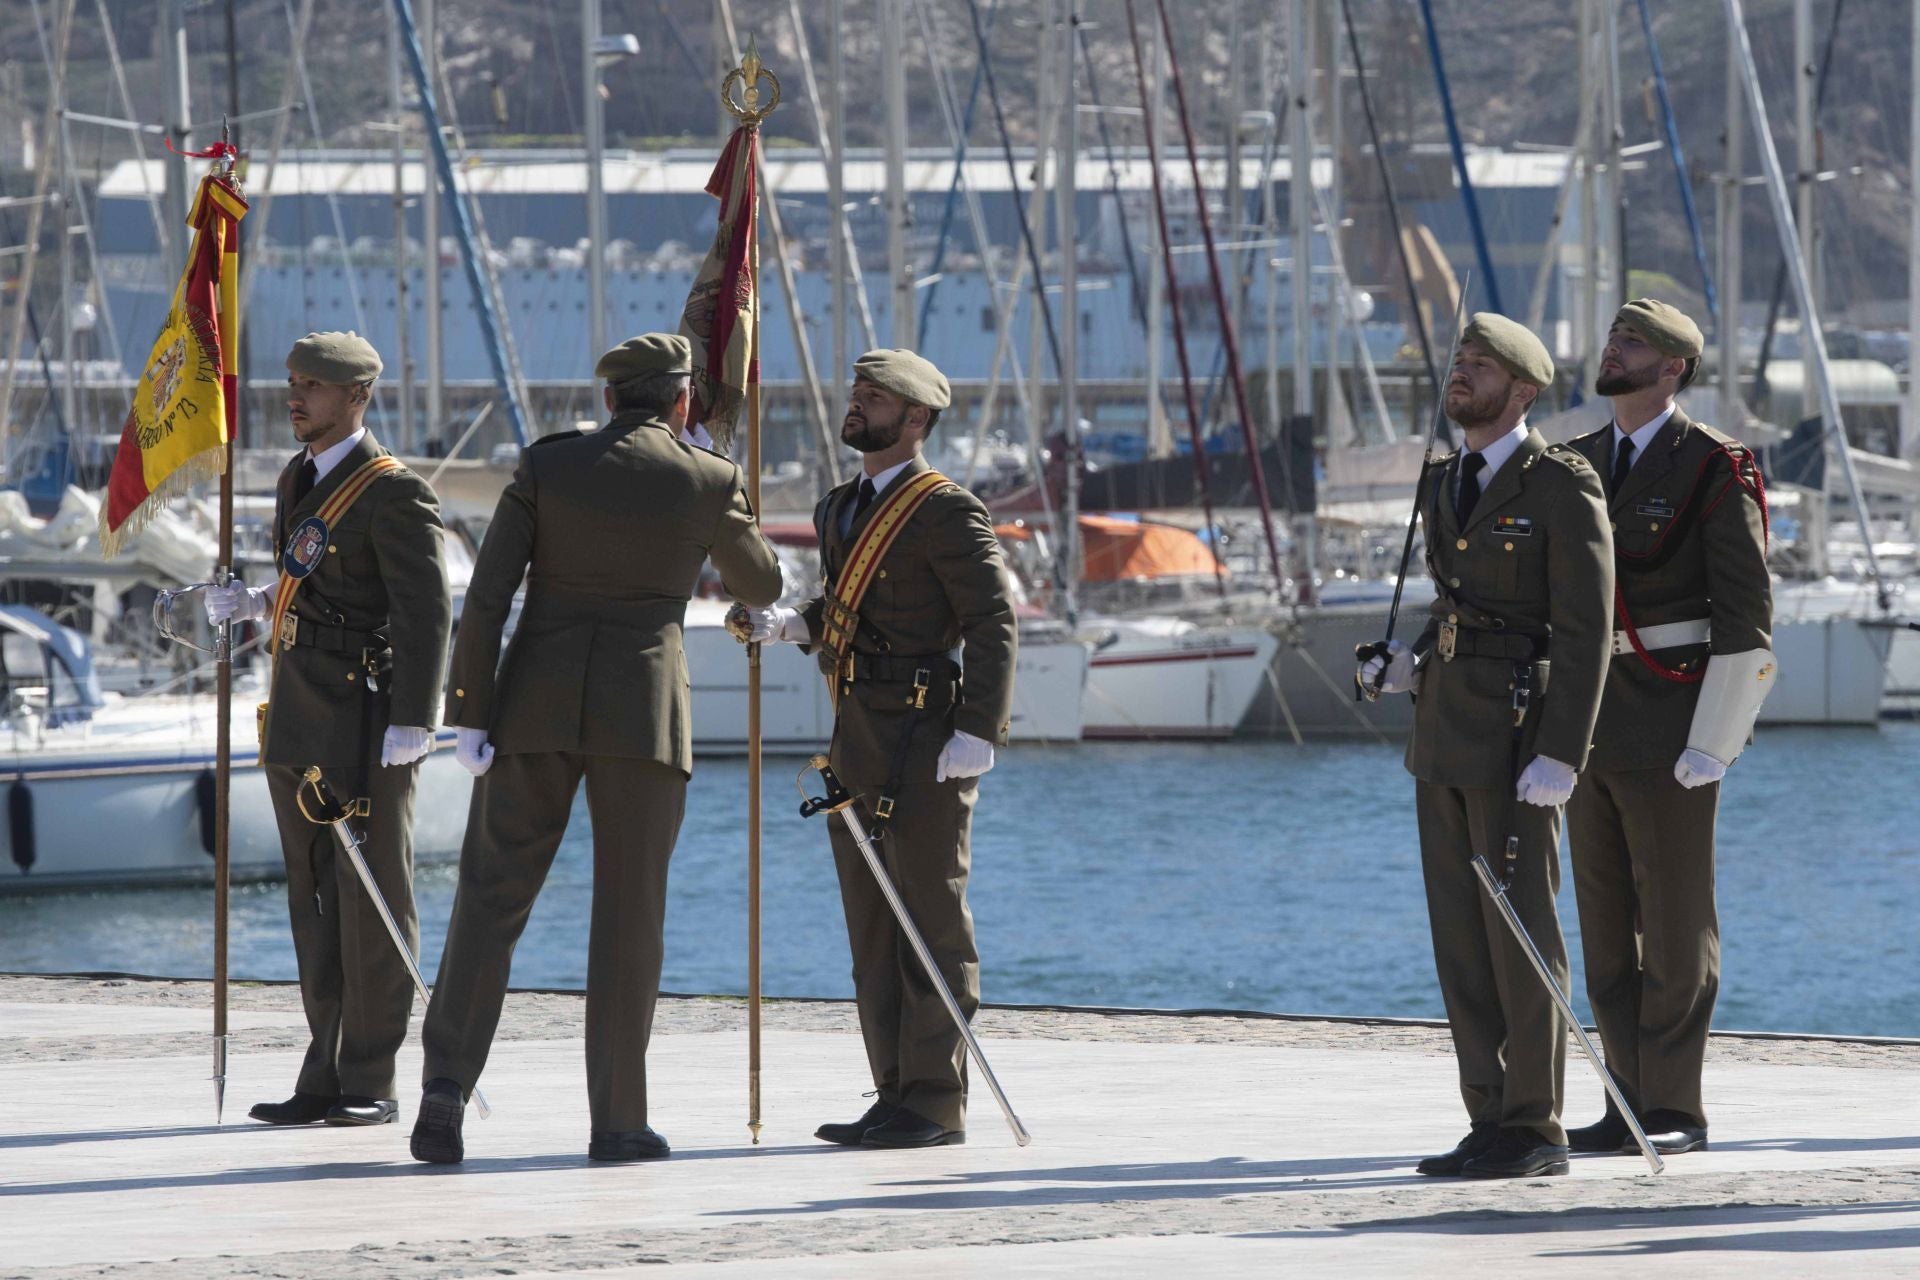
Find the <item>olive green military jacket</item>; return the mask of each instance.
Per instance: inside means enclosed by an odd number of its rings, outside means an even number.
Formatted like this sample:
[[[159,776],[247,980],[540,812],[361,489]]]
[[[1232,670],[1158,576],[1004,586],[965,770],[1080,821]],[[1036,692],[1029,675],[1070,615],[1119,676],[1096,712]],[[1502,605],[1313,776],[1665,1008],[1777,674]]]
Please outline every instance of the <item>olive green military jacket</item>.
[[[963,673],[958,689],[949,680],[934,689],[926,707],[935,715],[919,717],[904,777],[930,780],[938,755],[953,731],[963,731],[990,743],[1005,744],[1010,720],[1017,641],[1012,592],[999,542],[985,506],[971,493],[956,485],[931,494],[898,532],[861,604],[856,651],[900,660],[946,656],[958,646]],[[897,682],[857,681],[841,698],[833,749],[834,765],[851,782],[883,782],[892,777],[894,752],[908,718],[907,687]],[[918,456],[904,468],[842,537],[841,512],[856,499],[858,477],[832,489],[815,508],[815,523],[821,542],[823,580],[832,584],[863,529],[890,495],[929,466]],[[815,597],[802,608],[811,636],[820,636],[824,597]],[[824,650],[817,652],[822,671],[832,674],[833,660]]]
[[[1757,501],[1737,486],[1726,490],[1733,471],[1726,457],[1709,458],[1724,445],[1745,456],[1745,447],[1721,432],[1691,420],[1677,407],[1609,503],[1620,597],[1635,629],[1705,618],[1710,622],[1710,643],[1663,649],[1650,654],[1667,668],[1698,675],[1710,653],[1731,654],[1771,648],[1771,588],[1762,515]],[[1669,768],[1686,747],[1700,684],[1675,682],[1654,672],[1631,648],[1612,657],[1594,739],[1593,764],[1608,769]],[[1599,473],[1610,474],[1613,458],[1613,424],[1569,442]]]
[[[1464,529],[1455,518],[1453,487],[1459,454],[1450,455],[1425,469],[1419,490],[1429,566],[1438,594],[1417,648],[1426,650],[1416,688],[1415,720],[1405,765],[1421,781],[1455,787],[1511,787],[1515,778],[1513,703],[1514,660],[1526,652],[1524,634],[1545,635],[1546,658],[1534,668],[1533,691],[1517,765],[1540,753],[1580,770],[1587,760],[1606,670],[1612,613],[1613,553],[1600,480],[1588,461],[1565,446],[1550,446],[1532,430],[1488,482]],[[1440,653],[1443,623],[1460,628],[1455,659],[1447,662]]]
[[[413,472],[402,468],[377,477],[327,532],[326,550],[299,587],[288,612],[321,631],[314,642],[281,649],[275,662],[263,737],[263,763],[347,767],[377,759],[381,738],[388,725],[429,727],[436,724],[452,617],[438,502],[433,490]],[[274,528],[275,548],[285,548],[293,532],[366,462],[387,453],[368,432],[296,505],[290,500],[305,451],[295,454],[279,477]],[[366,695],[367,668],[358,644],[348,647],[345,633],[384,635],[392,662],[373,698]]]
[[[753,606],[772,604],[782,591],[777,557],[757,528],[738,466],[718,454],[681,442],[667,422],[630,412],[591,432],[558,432],[525,449],[487,530],[468,589],[450,671],[447,723],[487,731],[497,753],[563,751],[655,761],[692,772],[689,678],[683,647],[683,614],[709,556],[733,597]],[[515,634],[501,661],[502,633],[523,577],[528,589]]]

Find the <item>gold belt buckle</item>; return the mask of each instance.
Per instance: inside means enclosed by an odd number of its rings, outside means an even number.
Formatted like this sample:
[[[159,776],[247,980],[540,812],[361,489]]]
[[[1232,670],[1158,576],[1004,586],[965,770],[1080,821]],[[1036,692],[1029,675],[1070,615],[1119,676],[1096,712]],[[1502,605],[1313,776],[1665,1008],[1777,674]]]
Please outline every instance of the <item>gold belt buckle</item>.
[[[1438,626],[1437,650],[1443,661],[1450,662],[1455,658],[1458,635],[1457,615],[1450,616]]]
[[[297,633],[298,617],[290,612],[281,616],[277,636],[277,647],[283,650],[297,646]]]

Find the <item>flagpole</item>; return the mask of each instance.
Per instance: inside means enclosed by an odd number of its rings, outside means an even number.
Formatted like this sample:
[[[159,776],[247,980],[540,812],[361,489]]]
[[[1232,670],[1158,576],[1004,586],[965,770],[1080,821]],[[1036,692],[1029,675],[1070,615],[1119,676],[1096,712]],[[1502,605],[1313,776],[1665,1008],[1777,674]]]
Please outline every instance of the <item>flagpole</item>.
[[[229,1047],[228,1002],[232,668],[232,618],[218,624],[215,649],[216,669],[216,744],[214,850],[214,964],[213,1075],[216,1099],[216,1125],[222,1123]],[[234,559],[234,484],[239,395],[244,393],[237,376],[241,335],[238,330],[239,304],[235,301],[233,331],[220,333],[226,436],[220,482],[218,562],[213,579],[223,587],[231,582]],[[226,179],[239,191],[236,153],[226,155]],[[236,222],[234,252],[236,269],[241,246]]]
[[[748,968],[749,1128],[754,1145],[759,1145],[762,1126],[762,1015],[761,1004],[762,977],[761,916],[762,878],[763,774],[762,712],[762,646],[758,643],[748,644],[748,809],[749,831],[748,872]],[[758,222],[756,217],[749,249],[750,278],[753,313],[749,354],[747,469],[748,495],[757,523],[761,516],[761,384],[759,370],[761,300]],[[757,134],[758,118],[746,125]]]

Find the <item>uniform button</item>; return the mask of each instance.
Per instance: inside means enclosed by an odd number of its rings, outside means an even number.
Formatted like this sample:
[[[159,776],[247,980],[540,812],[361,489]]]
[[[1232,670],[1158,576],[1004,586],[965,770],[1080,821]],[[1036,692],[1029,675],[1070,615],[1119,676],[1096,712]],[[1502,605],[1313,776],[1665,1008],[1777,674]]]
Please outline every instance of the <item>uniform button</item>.
[[[1456,549],[1463,551],[1467,549],[1469,545],[1467,539],[1461,538],[1456,541]]]
[[[356,672],[348,671],[345,676],[346,680],[351,681],[355,680]]]
[[[1458,621],[1457,614],[1449,614],[1447,619],[1449,624],[1457,625]]]
[[[1509,552],[1514,551],[1514,545],[1511,541],[1504,544],[1504,549]]]
[[[1610,522],[1610,530],[1617,532],[1618,530],[1618,526],[1617,522]]]
[[[1649,525],[1650,531],[1658,532],[1661,526],[1656,522]]]
[[[882,579],[886,579],[888,575],[886,570],[882,569],[878,572],[878,578]]]
[[[337,545],[329,544],[328,551],[330,554],[337,553]]]
[[[465,698],[465,692],[463,688],[457,688],[455,691],[455,697]]]
[[[1449,585],[1454,588],[1460,587],[1462,581],[1457,577],[1449,578]]]

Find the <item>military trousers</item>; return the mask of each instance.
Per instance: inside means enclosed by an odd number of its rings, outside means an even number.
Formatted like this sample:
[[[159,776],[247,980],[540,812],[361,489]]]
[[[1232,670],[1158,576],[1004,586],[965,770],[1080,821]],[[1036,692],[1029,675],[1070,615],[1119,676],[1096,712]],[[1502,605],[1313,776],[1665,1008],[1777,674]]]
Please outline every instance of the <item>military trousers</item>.
[[[951,1130],[964,1130],[968,1082],[965,1042],[903,933],[860,850],[840,819],[829,820],[852,957],[852,973],[862,1034],[879,1101],[908,1109]],[[971,820],[978,793],[978,779],[906,782],[896,794],[896,809],[875,849],[961,1010],[970,1021],[979,1005],[979,961],[967,895]],[[882,792],[879,783],[842,779],[858,797],[863,822],[871,826],[871,800]]]
[[[1419,781],[1416,800],[1425,886],[1436,966],[1456,1055],[1462,1098],[1471,1121],[1531,1129],[1555,1145],[1566,1142],[1561,1117],[1567,1032],[1559,1011],[1470,864],[1475,854],[1484,854],[1496,877],[1505,874],[1504,844],[1509,830],[1521,840],[1507,896],[1563,991],[1569,982],[1567,953],[1554,905],[1559,885],[1560,810],[1514,802],[1504,788],[1457,788]]]
[[[566,830],[577,790],[584,779],[593,839],[593,896],[589,931],[585,1044],[590,1114],[594,1132],[630,1132],[649,1127],[645,1061],[659,988],[669,862],[683,817],[687,777],[677,769],[654,761],[566,752],[497,755],[490,770],[475,781],[451,918],[423,1034],[423,1083],[448,1077],[470,1093],[484,1069],[504,1004],[513,953]]]
[[[415,990],[403,961],[331,827],[308,821],[295,801],[304,768],[269,764],[265,773],[281,839],[287,877],[288,906],[303,1005],[311,1039],[296,1084],[297,1091],[325,1095],[396,1098],[395,1057],[406,1037]],[[369,817],[351,819],[365,862],[411,948],[417,953],[419,932],[412,887],[412,815],[418,764],[390,767],[374,765],[368,770],[327,768],[326,779],[338,797],[370,799]]]
[[[1591,771],[1583,776],[1569,804],[1568,818],[1575,893],[1580,917],[1587,989],[1610,1069],[1635,1111],[1673,1110],[1706,1125],[1701,1072],[1719,984],[1719,939],[1715,898],[1714,841],[1720,783],[1685,789],[1667,768]]]

